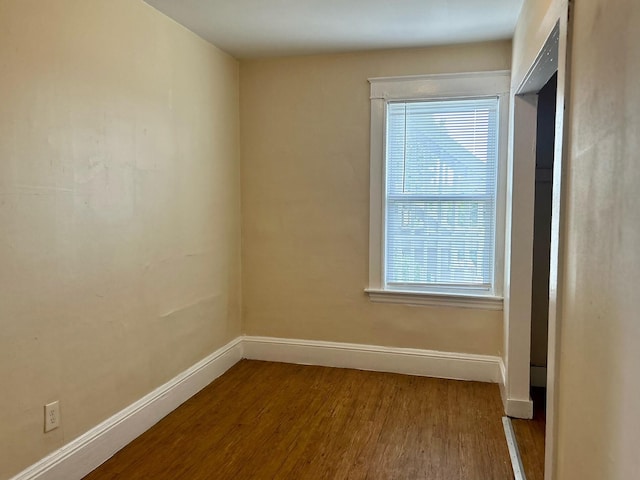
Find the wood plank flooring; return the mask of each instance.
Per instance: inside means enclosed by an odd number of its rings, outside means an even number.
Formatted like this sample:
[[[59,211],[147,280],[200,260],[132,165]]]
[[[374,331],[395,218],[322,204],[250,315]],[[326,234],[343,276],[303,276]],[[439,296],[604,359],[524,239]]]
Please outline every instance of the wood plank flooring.
[[[533,420],[511,419],[523,466],[527,480],[544,480],[544,465],[545,431],[546,422],[545,415],[545,402],[546,390],[542,388],[533,388],[531,394],[534,404],[534,416]]]
[[[243,360],[88,476],[84,480],[131,479],[225,480],[230,479],[370,479],[493,480],[514,479],[501,421],[503,410],[497,385],[341,369]]]

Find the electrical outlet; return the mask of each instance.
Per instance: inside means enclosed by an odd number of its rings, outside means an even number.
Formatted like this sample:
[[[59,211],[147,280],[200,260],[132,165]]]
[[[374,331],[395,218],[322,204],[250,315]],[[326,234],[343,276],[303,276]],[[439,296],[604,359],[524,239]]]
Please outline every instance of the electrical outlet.
[[[56,401],[45,405],[44,409],[45,413],[44,424],[44,429],[45,433],[46,433],[59,427],[60,425],[60,418],[59,401]]]

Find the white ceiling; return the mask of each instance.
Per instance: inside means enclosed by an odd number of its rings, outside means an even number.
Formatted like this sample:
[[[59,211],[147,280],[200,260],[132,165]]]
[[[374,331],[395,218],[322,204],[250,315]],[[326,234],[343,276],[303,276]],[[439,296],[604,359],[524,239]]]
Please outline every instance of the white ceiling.
[[[415,47],[511,38],[523,0],[145,0],[146,2],[225,51],[238,58],[308,54],[405,47]]]

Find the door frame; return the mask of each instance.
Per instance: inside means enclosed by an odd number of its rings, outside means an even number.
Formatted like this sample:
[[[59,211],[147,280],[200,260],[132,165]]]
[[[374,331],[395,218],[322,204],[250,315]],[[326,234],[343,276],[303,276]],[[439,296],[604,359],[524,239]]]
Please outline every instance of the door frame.
[[[507,415],[520,418],[532,418],[533,407],[530,395],[531,286],[533,250],[533,237],[537,120],[537,94],[554,74],[558,73],[555,131],[549,291],[549,320],[547,374],[547,395],[545,457],[545,480],[553,480],[557,458],[556,446],[559,368],[562,300],[562,267],[565,232],[565,204],[569,130],[570,40],[570,0],[564,0],[546,14],[542,27],[548,32],[536,58],[530,65],[522,82],[512,89],[511,108],[510,150],[508,172],[507,223],[505,249],[505,303],[504,307],[505,337],[503,398]]]

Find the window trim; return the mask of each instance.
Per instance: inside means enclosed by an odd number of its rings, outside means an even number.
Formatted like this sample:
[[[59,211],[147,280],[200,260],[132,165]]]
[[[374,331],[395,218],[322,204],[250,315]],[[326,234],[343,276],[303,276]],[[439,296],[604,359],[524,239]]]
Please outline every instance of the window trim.
[[[415,305],[429,305],[502,310],[504,279],[504,240],[506,209],[506,167],[507,163],[510,71],[498,71],[394,77],[368,78],[371,90],[370,186],[369,263],[369,285],[365,290],[371,301]],[[439,100],[482,97],[497,96],[499,101],[498,152],[495,237],[494,274],[493,290],[485,294],[476,291],[462,292],[442,292],[391,288],[385,285],[385,226],[386,170],[386,107],[390,101]]]

